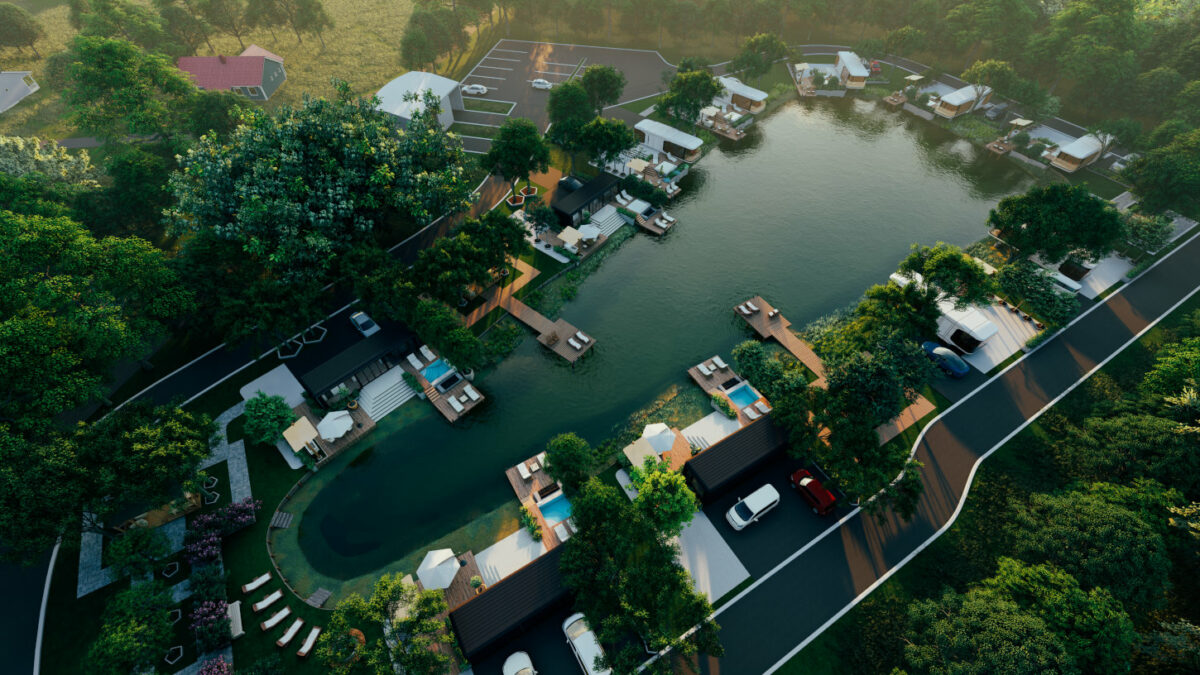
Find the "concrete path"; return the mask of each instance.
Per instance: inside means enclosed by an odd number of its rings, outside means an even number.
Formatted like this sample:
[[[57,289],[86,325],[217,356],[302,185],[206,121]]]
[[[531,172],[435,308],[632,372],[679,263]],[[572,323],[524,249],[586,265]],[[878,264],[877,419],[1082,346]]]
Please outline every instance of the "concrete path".
[[[239,440],[231,444],[227,438],[227,427],[230,422],[244,412],[246,402],[242,401],[228,409],[216,418],[220,440],[214,444],[209,457],[201,463],[201,470],[226,460],[229,477],[229,486],[218,486],[218,490],[229,489],[233,502],[252,497],[244,440]]]
[[[916,446],[916,459],[924,464],[921,475],[925,490],[913,520],[905,523],[891,516],[881,525],[856,510],[788,556],[781,556],[779,563],[716,614],[726,655],[700,664],[704,673],[771,673],[948,528],[962,506],[978,463],[1200,287],[1200,239],[1193,238],[1132,284],[1124,287],[1070,325],[1058,336],[947,410],[925,429]]]

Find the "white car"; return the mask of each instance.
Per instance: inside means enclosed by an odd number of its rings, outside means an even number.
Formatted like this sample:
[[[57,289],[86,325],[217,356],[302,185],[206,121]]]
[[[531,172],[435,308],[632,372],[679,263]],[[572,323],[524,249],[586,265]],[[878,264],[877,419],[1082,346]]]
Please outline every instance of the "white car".
[[[766,484],[736,503],[726,514],[727,521],[735,530],[739,531],[758,520],[764,515],[780,503],[780,494],[771,484]]]
[[[502,675],[537,675],[537,671],[533,667],[532,662],[529,656],[526,652],[521,651],[513,654],[508,657],[503,664],[502,669]]]
[[[543,90],[548,90],[552,88],[552,84],[548,81],[542,78],[538,78],[531,81],[531,85],[534,89]]]
[[[350,320],[352,324],[364,337],[369,337],[380,331],[380,328],[365,312],[359,311],[350,315]]]
[[[594,633],[590,630],[582,613],[575,613],[566,619],[563,624],[563,629],[569,644],[586,675],[611,675],[611,669],[597,670],[595,664],[596,658],[603,655],[603,651]]]
[[[483,95],[488,93],[488,87],[480,84],[470,84],[462,87],[462,92],[466,94],[475,95]]]

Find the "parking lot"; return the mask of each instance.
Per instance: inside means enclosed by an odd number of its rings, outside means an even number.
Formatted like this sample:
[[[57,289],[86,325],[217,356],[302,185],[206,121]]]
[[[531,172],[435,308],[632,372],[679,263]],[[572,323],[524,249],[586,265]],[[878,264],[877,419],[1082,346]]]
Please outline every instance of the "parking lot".
[[[481,96],[464,95],[464,99],[480,99],[512,103],[513,107],[508,114],[471,111],[456,112],[456,121],[499,127],[508,116],[523,117],[531,120],[542,130],[549,124],[546,108],[550,91],[534,89],[530,83],[536,79],[544,79],[553,86],[567,82],[588,66],[596,64],[610,65],[623,72],[627,81],[622,97],[622,102],[648,97],[664,90],[663,73],[675,70],[657,52],[624,49],[500,40],[462,80],[463,85],[479,84],[488,87],[488,93]],[[486,151],[486,140],[483,144],[475,143],[467,149],[478,152],[481,145]]]
[[[523,651],[529,654],[535,668],[539,673],[568,675],[582,672],[567,642],[562,627],[563,621],[575,611],[569,606],[548,613],[537,622],[504,645],[495,649],[489,656],[472,662],[472,671],[478,675],[501,675],[504,660],[513,653]]]

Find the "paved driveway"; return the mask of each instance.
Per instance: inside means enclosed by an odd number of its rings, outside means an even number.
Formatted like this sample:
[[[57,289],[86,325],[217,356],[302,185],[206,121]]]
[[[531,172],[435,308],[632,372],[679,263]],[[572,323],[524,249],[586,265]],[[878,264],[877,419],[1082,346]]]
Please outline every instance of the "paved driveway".
[[[506,39],[498,42],[463,79],[463,84],[482,84],[490,88],[485,98],[516,103],[510,115],[530,119],[543,129],[549,124],[546,109],[549,92],[533,89],[529,82],[535,79],[544,79],[556,85],[568,81],[575,72],[594,64],[611,65],[622,71],[628,80],[621,100],[634,100],[664,91],[663,73],[675,70],[657,52],[587,46],[549,44]]]
[[[913,520],[906,523],[892,518],[881,524],[857,514],[824,533],[805,550],[794,547],[791,558],[767,534],[797,538],[786,525],[797,516],[784,517],[786,511],[771,516],[744,532],[749,535],[735,551],[757,577],[773,557],[780,564],[738,601],[721,608],[716,615],[726,656],[701,663],[703,672],[727,675],[771,672],[853,603],[925,546],[952,517],[965,494],[977,462],[1134,337],[1200,287],[1200,239],[1193,239],[1140,279],[1123,288],[1039,350],[991,381],[928,427],[917,448],[925,491]],[[726,499],[710,507],[718,510],[733,499]],[[797,520],[797,530],[807,525]]]
[[[501,675],[503,662],[510,655],[518,651],[526,651],[529,655],[537,672],[547,675],[574,675],[582,672],[572,652],[567,644],[562,628],[563,621],[575,611],[569,607],[565,607],[553,612],[549,612],[536,623],[485,658],[472,662],[472,672],[478,675]]]

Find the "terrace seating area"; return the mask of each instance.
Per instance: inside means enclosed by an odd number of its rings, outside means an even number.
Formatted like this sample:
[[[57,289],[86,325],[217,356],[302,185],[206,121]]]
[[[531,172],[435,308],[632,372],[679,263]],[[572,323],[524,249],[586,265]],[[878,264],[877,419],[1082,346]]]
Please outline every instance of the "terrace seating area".
[[[451,423],[455,422],[472,409],[483,402],[485,398],[465,377],[443,360],[426,345],[422,345],[418,352],[408,354],[400,367],[415,378],[429,401]]]
[[[740,425],[745,426],[763,417],[770,409],[759,393],[753,389],[746,380],[739,375],[719,356],[715,356],[688,369],[688,373],[692,380],[709,396],[716,395],[725,399],[735,411]],[[738,400],[747,395],[751,396],[755,399]],[[757,403],[762,403],[764,407],[758,408]],[[744,386],[746,389],[740,393]]]
[[[567,539],[571,533],[569,518],[559,521],[549,522],[542,513],[541,505],[558,498],[563,498],[561,487],[544,469],[547,454],[543,452],[506,469],[505,473],[521,505],[537,518],[542,534],[542,542],[547,550],[553,549]],[[555,527],[563,524],[562,528]]]

